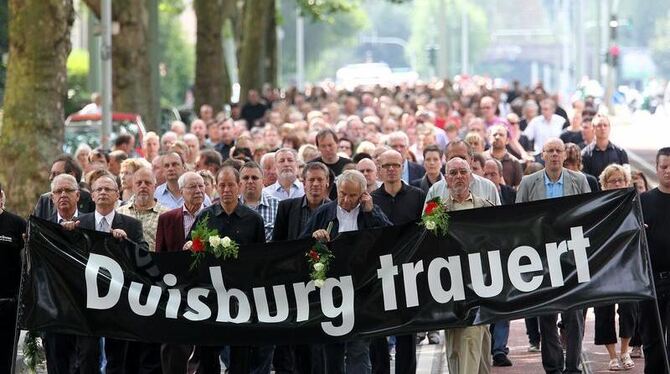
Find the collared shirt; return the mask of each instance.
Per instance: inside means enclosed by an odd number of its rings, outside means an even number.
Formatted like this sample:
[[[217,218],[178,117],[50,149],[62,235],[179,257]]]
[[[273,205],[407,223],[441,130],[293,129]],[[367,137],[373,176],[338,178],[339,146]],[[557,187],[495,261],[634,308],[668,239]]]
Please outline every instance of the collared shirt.
[[[273,197],[281,201],[286,199],[300,197],[305,195],[303,183],[296,179],[291,185],[288,192],[284,189],[278,181],[271,185],[264,188],[263,193]]]
[[[545,170],[544,176],[544,180],[546,191],[546,198],[552,198],[563,197],[563,179],[564,175],[562,171],[559,178],[556,182],[552,182],[548,176]]]
[[[379,206],[384,213],[394,225],[398,225],[418,220],[421,216],[425,198],[425,193],[421,189],[409,186],[402,181],[402,187],[395,196],[390,195],[385,189],[384,185],[371,193],[372,198],[375,205]]]
[[[265,238],[264,225],[262,217],[252,209],[238,202],[236,207],[232,214],[228,215],[220,204],[210,206],[204,209],[199,213],[195,224],[206,217],[209,216],[208,227],[211,229],[216,229],[222,238],[227,236],[238,244],[242,245],[256,243],[265,243]],[[191,239],[189,234],[187,240]]]
[[[349,212],[345,210],[338,205],[337,208],[337,217],[339,225],[339,229],[338,233],[341,233],[350,231],[354,231],[358,230],[358,225],[357,220],[360,209],[360,204],[353,209]]]
[[[258,205],[254,206],[245,203],[243,196],[240,197],[240,201],[248,207],[260,214],[264,222],[265,234],[266,242],[271,240],[278,208],[279,200],[271,196],[261,192],[261,197]]]
[[[75,218],[79,217],[79,213],[78,209],[76,209],[73,215],[70,219],[66,219],[62,217],[58,211],[57,212],[57,223],[59,223],[59,224],[66,221],[69,221]]]
[[[403,169],[401,177],[401,180],[406,183],[410,183],[409,176],[409,160],[404,160],[403,165]]]
[[[592,175],[598,178],[604,169],[611,164],[616,164],[623,165],[629,163],[627,152],[609,141],[605,150],[602,150],[597,147],[595,141],[587,146],[582,151],[582,159],[583,167],[582,172]]]
[[[453,205],[453,209],[454,211],[470,209],[474,209],[474,200],[471,192],[468,196],[463,202],[459,202],[455,200],[453,196],[448,197],[451,199]]]
[[[171,193],[167,187],[167,182],[157,186],[155,192],[154,197],[158,202],[169,210],[177,208],[184,205],[184,200],[183,196],[176,197]],[[205,207],[211,205],[211,201],[209,197],[205,193],[204,203],[203,203]]]
[[[205,208],[204,204],[202,204],[200,208],[193,215],[187,210],[185,206],[182,206],[183,216],[183,221],[184,237],[186,238],[191,230],[192,227],[199,213]]]
[[[472,194],[489,201],[494,205],[501,205],[500,197],[496,186],[490,181],[482,177],[472,174],[472,180],[469,187]],[[446,182],[444,178],[432,185],[426,196],[426,202],[436,197],[440,197],[445,198],[449,195],[449,191]]]
[[[155,252],[158,218],[160,214],[168,210],[168,209],[156,201],[153,207],[146,210],[138,210],[134,205],[134,198],[132,198],[130,203],[116,209],[118,213],[130,216],[135,218],[142,222],[144,240],[149,244],[149,251]]]
[[[559,115],[553,114],[549,121],[542,115],[537,116],[530,121],[523,133],[525,135],[534,142],[534,150],[537,152],[541,152],[544,144],[549,138],[560,136],[563,130],[563,126],[565,122],[565,119]]]
[[[302,200],[301,209],[301,215],[300,232],[302,232],[306,226],[307,223],[312,216],[315,211],[321,206],[332,201],[328,197],[324,198],[324,199],[319,206],[313,209],[310,209],[308,201],[306,196],[303,196]]]
[[[110,231],[111,232],[113,219],[115,215],[115,211],[113,210],[108,214],[104,216],[101,214],[96,210],[94,214],[95,214],[96,230],[99,231],[100,227],[100,223],[103,217],[105,218]]]

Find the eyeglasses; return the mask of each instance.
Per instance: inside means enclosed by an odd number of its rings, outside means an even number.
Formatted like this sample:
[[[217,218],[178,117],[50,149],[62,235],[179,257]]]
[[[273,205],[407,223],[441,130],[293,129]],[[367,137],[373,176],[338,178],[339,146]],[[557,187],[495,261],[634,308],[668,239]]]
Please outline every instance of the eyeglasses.
[[[107,193],[116,192],[119,190],[117,189],[105,187],[99,187],[95,189],[94,192],[99,193],[103,192]]]
[[[403,166],[400,164],[384,164],[380,166],[384,169],[390,169],[392,168],[399,169]]]
[[[60,195],[63,193],[69,194],[73,193],[77,191],[77,189],[67,188],[60,188],[62,189],[57,189],[51,192],[55,195]]]
[[[250,176],[246,175],[248,176],[243,176],[241,179],[245,181],[251,180],[252,181],[256,181],[260,179],[260,177],[256,176]]]

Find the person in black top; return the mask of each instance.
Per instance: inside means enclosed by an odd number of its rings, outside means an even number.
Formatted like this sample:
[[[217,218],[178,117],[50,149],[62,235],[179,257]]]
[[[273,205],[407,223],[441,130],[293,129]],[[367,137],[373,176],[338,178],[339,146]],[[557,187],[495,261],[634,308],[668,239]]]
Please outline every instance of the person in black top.
[[[277,210],[273,232],[273,241],[292,240],[298,239],[305,228],[307,223],[317,209],[330,201],[328,197],[330,170],[321,162],[312,162],[305,165],[302,174],[305,192],[304,196],[280,201]],[[324,346],[320,344],[311,344],[307,345],[276,346],[273,361],[274,368],[277,373],[304,373],[323,372],[325,368],[325,357]]]
[[[656,321],[656,307],[654,301],[645,301],[640,303],[640,321],[648,321],[642,324],[642,341],[645,361],[644,372],[649,374],[654,373],[664,373],[663,349],[667,349],[668,343],[663,337],[667,336],[668,322],[670,318],[670,255],[670,231],[667,226],[670,221],[670,147],[666,147],[659,150],[656,157],[656,169],[659,182],[658,187],[640,195],[640,199],[645,223],[650,259],[654,275],[658,305],[661,317],[663,336],[659,335],[659,327]]]
[[[208,217],[208,228],[217,230],[221,238],[227,236],[240,245],[259,243],[265,243],[265,235],[263,219],[258,213],[240,203],[238,199],[240,191],[240,174],[235,168],[228,166],[223,166],[217,175],[217,188],[220,198],[220,203],[212,205],[202,210],[198,215],[193,225],[192,230],[197,226],[200,221]],[[232,374],[243,373],[248,374],[251,370],[251,351],[249,347],[239,346],[230,346],[230,366],[228,371]],[[208,374],[213,373],[220,373],[219,348],[215,347],[200,347],[200,357],[199,372]],[[189,236],[189,240],[185,245],[185,249],[190,249],[192,244],[190,240],[191,232]]]
[[[245,120],[249,129],[256,126],[261,126],[264,124],[257,124],[256,121],[264,117],[266,112],[268,108],[264,103],[260,102],[259,95],[257,91],[252,89],[248,91],[247,102],[243,106],[241,112],[241,118]]]
[[[614,163],[621,165],[629,164],[628,155],[625,150],[615,145],[609,140],[611,128],[611,123],[608,116],[599,114],[593,118],[592,123],[595,130],[595,141],[585,147],[582,151],[583,172],[595,176],[599,176],[607,165]]]
[[[592,175],[583,172],[582,169],[583,168],[581,152],[580,147],[573,143],[565,143],[565,149],[566,157],[563,166],[567,169],[574,171],[581,172],[586,176],[591,192],[596,192],[601,190],[600,185],[596,177]]]
[[[336,133],[329,127],[318,132],[316,136],[316,144],[321,156],[317,158],[311,162],[320,162],[326,165],[333,173],[337,177],[342,173],[345,165],[354,162],[351,160],[337,155],[338,145],[338,138]],[[332,182],[329,198],[334,201],[337,197],[336,185]]]
[[[21,251],[25,245],[22,235],[26,232],[26,221],[20,217],[5,210],[5,193],[0,184],[0,373],[9,373],[11,369],[15,330],[17,303],[21,272]]]
[[[384,213],[395,226],[418,220],[421,216],[426,194],[425,192],[418,188],[410,186],[403,182],[401,178],[404,161],[403,156],[395,150],[387,150],[378,157],[381,168],[380,176],[383,182],[382,186],[371,193],[373,201]],[[396,336],[396,373],[416,373],[416,347],[414,334]],[[390,373],[388,346],[385,337],[373,339],[371,345],[372,365],[374,373]]]
[[[516,197],[516,190],[508,185],[501,184],[503,168],[502,163],[496,159],[489,159],[485,161],[483,169],[483,176],[495,184],[498,190],[498,192],[502,205],[511,205],[515,203]]]

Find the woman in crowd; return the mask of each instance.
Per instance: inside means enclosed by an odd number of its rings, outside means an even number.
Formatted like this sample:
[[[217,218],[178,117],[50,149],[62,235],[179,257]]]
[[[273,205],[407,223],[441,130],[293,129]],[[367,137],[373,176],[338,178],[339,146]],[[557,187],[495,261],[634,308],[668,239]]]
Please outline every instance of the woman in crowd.
[[[610,359],[608,367],[610,371],[627,370],[632,369],[635,365],[628,351],[630,341],[634,334],[638,311],[638,303],[618,303],[619,325],[619,336],[621,340],[620,352],[617,356],[616,347],[617,339],[615,325],[615,304],[604,306],[594,308],[595,314],[595,339],[594,343],[597,345],[605,345]],[[615,164],[611,164],[604,169],[599,178],[603,190],[609,190],[629,187],[631,182],[630,174],[623,166]]]

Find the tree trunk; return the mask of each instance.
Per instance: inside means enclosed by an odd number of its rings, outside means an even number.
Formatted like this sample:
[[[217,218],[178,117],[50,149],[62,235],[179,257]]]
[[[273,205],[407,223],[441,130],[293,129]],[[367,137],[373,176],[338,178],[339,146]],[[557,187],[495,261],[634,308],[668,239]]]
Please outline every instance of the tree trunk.
[[[230,85],[229,79],[224,79],[227,75],[224,62],[222,29],[224,21],[223,0],[194,0],[193,5],[197,20],[196,62],[195,71],[195,87],[194,94],[195,98],[194,109],[197,113],[201,105],[208,104],[214,108],[215,113],[223,109],[224,102],[229,101],[230,89],[226,85]]]
[[[144,2],[135,0],[113,0],[112,5],[112,21],[118,25],[118,33],[112,36],[112,93],[113,101],[112,110],[116,112],[128,112],[139,113],[142,117],[148,130],[158,130],[158,120],[151,109],[151,87],[150,64],[148,49],[148,12]],[[100,19],[100,0],[83,0],[96,15]]]
[[[66,60],[71,49],[70,30],[75,17],[72,1],[54,0],[9,0],[9,50],[3,124],[0,130],[0,179],[3,183],[7,198],[7,208],[22,215],[29,214],[41,193],[47,191],[50,162],[60,153],[63,140],[64,106],[67,88]]]
[[[265,41],[265,83],[269,83],[273,87],[277,87],[277,54],[276,9],[276,3],[274,0],[270,0],[268,6],[266,17],[267,19],[267,23]]]
[[[246,101],[247,92],[251,89],[261,90],[262,86],[265,81],[264,52],[265,50],[263,40],[266,35],[267,21],[267,9],[273,1],[261,0],[246,0],[243,15],[243,29],[241,50],[240,57],[238,64],[240,72],[240,102],[243,103]]]

